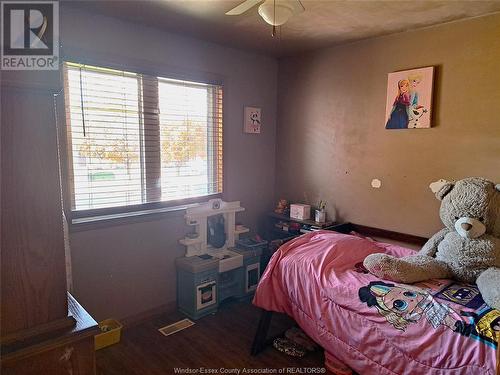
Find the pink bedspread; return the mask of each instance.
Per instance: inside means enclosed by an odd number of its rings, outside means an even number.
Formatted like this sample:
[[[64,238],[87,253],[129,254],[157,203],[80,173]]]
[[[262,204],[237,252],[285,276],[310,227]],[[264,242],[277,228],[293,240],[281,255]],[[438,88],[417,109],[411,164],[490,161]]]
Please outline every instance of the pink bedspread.
[[[476,287],[471,285],[458,284],[448,280],[437,280],[411,285],[403,285],[381,280],[366,272],[361,262],[370,253],[385,252],[398,256],[412,254],[413,250],[373,241],[369,239],[327,231],[320,231],[304,235],[285,244],[274,254],[258,286],[253,303],[264,309],[288,314],[293,317],[305,332],[325,349],[327,361],[337,359],[361,374],[492,374],[496,374],[496,362],[497,334],[500,327],[500,312],[485,305]]]

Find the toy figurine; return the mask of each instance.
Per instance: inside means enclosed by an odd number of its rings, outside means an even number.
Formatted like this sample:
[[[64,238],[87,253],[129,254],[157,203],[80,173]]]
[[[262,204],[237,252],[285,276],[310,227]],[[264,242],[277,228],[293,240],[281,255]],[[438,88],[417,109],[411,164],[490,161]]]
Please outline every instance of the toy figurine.
[[[281,214],[285,214],[288,208],[288,201],[284,199],[280,199],[274,211],[276,213]]]

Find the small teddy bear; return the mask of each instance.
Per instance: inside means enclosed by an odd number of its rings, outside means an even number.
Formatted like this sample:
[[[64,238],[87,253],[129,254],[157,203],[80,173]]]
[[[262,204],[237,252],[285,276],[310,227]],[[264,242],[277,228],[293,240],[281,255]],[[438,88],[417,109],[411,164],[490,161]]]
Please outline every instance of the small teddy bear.
[[[445,228],[434,234],[417,254],[401,258],[397,258],[386,254],[372,254],[366,257],[364,264],[369,272],[381,278],[397,282],[412,283],[435,278],[452,278],[462,281],[477,284],[485,302],[492,308],[500,309],[500,186],[482,178],[468,178],[455,182],[446,182],[436,193],[436,197],[441,201],[440,216]]]
[[[288,201],[284,199],[280,199],[274,211],[276,213],[281,214],[285,214],[287,210],[288,206]]]

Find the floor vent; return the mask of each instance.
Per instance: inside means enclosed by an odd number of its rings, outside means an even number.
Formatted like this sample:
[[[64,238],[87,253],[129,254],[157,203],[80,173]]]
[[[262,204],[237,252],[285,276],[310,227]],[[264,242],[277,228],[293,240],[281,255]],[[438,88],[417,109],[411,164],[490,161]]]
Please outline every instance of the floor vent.
[[[187,328],[195,324],[194,322],[188,319],[184,319],[164,327],[160,328],[159,331],[161,333],[165,336],[168,336],[178,332]]]

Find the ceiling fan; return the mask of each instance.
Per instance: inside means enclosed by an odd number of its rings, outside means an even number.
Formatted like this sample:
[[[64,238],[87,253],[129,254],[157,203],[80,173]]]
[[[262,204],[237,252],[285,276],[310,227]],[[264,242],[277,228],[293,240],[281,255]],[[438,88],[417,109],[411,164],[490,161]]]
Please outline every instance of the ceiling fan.
[[[264,19],[264,21],[273,26],[273,37],[274,35],[274,29],[276,26],[280,26],[284,24],[294,15],[303,12],[305,9],[300,0],[247,0],[225,13],[227,15],[239,15],[244,13],[260,3],[258,10],[259,15]]]

